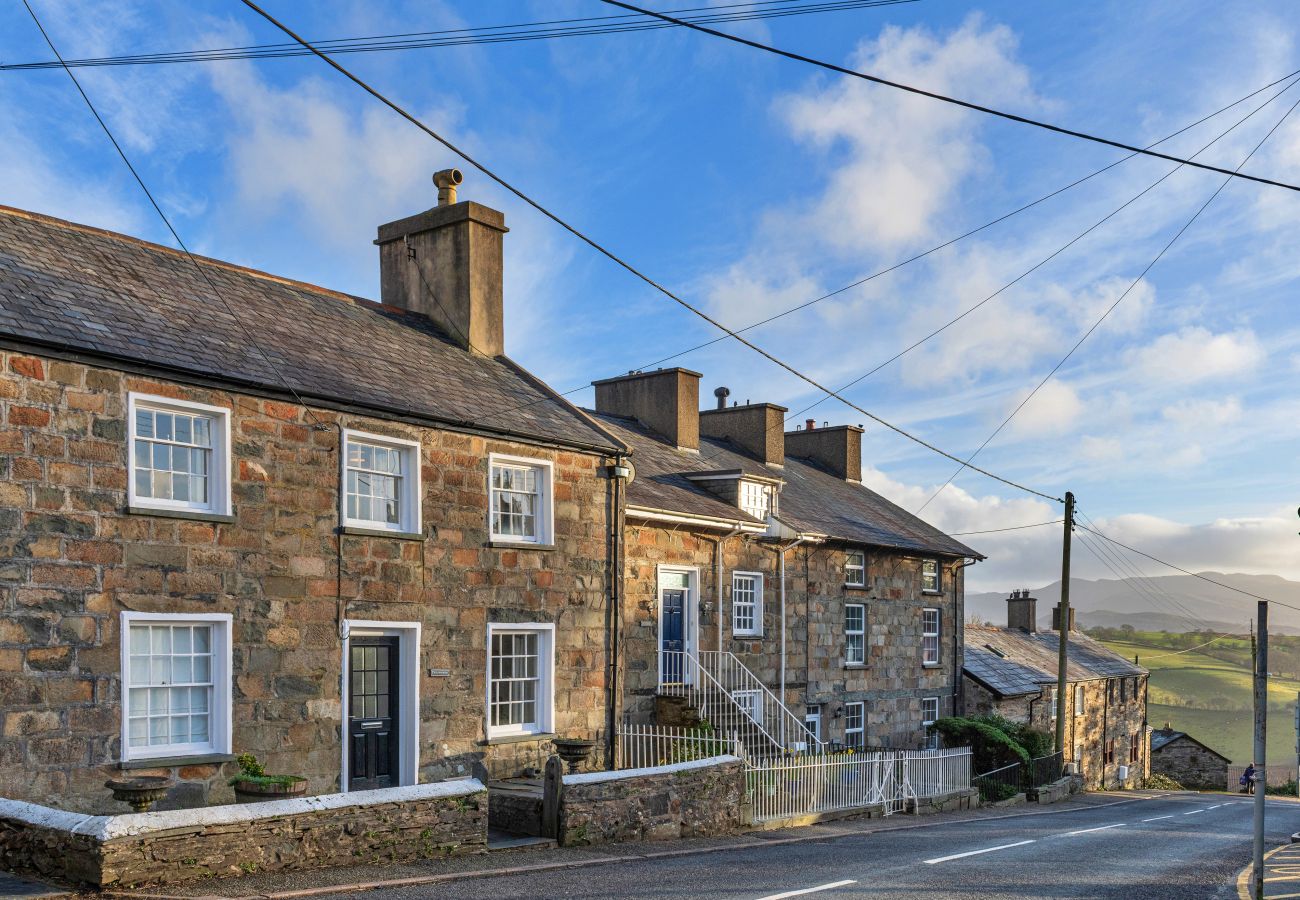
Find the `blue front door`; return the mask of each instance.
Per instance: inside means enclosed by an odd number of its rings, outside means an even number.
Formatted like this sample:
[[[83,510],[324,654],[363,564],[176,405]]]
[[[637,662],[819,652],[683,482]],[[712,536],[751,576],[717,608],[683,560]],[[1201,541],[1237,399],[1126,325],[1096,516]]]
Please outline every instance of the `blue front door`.
[[[680,683],[686,680],[685,657],[688,647],[688,627],[687,618],[690,600],[689,576],[685,573],[663,572],[660,576],[660,640],[662,681],[667,684]]]

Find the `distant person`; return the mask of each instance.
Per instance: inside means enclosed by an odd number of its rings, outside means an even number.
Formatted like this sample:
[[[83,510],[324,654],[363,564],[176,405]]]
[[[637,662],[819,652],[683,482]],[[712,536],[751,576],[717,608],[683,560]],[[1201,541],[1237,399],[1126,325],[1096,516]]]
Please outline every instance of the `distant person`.
[[[1246,767],[1240,778],[1240,783],[1243,787],[1243,792],[1249,794],[1253,794],[1257,778],[1257,771],[1253,761]]]

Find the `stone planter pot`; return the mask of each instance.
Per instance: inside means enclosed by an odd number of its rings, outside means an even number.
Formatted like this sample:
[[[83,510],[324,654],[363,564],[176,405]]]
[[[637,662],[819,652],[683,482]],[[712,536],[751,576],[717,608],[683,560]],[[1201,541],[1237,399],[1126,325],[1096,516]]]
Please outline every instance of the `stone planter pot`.
[[[141,776],[139,777],[109,780],[104,785],[112,791],[115,800],[128,803],[135,812],[140,813],[149,811],[153,804],[164,797],[169,789],[174,785],[174,780],[165,776]]]
[[[298,797],[306,793],[308,782],[306,778],[291,776],[292,781],[285,783],[265,783],[243,780],[237,780],[232,783],[238,804],[254,803]]]
[[[580,765],[586,762],[596,742],[592,740],[569,738],[554,738],[552,742],[558,755],[568,764],[570,774],[576,774]]]

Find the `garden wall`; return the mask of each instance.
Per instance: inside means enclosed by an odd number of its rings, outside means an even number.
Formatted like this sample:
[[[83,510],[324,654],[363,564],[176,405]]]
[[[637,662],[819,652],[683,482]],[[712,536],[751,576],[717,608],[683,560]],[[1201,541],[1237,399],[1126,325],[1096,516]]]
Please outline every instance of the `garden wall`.
[[[366,863],[396,862],[486,852],[488,797],[482,782],[469,779],[405,787],[248,804],[110,816],[88,816],[17,801],[0,800],[0,869],[29,872],[66,882],[100,887],[189,880],[206,877]]]
[[[658,767],[564,776],[559,807],[558,841],[565,846],[640,840],[660,840],[731,833],[743,828],[742,807],[745,790],[744,762],[730,755]]]

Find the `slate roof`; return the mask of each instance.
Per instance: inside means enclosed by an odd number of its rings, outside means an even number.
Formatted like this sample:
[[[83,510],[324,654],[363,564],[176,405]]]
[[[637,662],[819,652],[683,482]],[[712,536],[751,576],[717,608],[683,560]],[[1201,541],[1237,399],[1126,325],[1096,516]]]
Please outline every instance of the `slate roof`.
[[[1038,693],[1043,685],[1055,684],[1058,679],[1059,636],[1055,631],[1039,631],[1028,633],[1021,630],[979,625],[965,625],[964,672],[1004,698]],[[1070,632],[1066,680],[1074,682],[1147,674],[1146,670],[1080,632]],[[1005,654],[1000,657],[991,647]]]
[[[737,469],[751,475],[785,480],[779,501],[779,519],[799,531],[819,534],[845,542],[959,557],[981,555],[914,516],[864,486],[843,481],[806,459],[787,457],[783,469],[762,464],[727,440],[701,436],[699,454],[680,450],[632,419],[592,412],[592,416],[619,439],[633,448],[632,462],[637,475],[628,487],[628,503],[665,511],[710,516],[731,521],[758,522],[747,514],[687,479],[682,473]]]
[[[810,460],[787,456],[784,469],[777,473],[787,481],[780,495],[780,519],[800,531],[817,533],[848,542],[957,557],[986,557],[862,485],[848,482],[826,471]]]
[[[615,440],[543,384],[505,357],[487,358],[463,351],[425,317],[359,298],[199,256],[199,264],[240,318],[236,320],[183,253],[141,240],[0,205],[0,337],[13,341],[163,367],[227,383],[283,391],[286,382],[302,396],[459,425],[564,443],[616,448]],[[250,333],[271,363],[250,344]]]
[[[1156,751],[1175,740],[1187,736],[1185,732],[1178,731],[1157,729],[1152,732],[1150,740],[1150,748],[1152,752]]]

